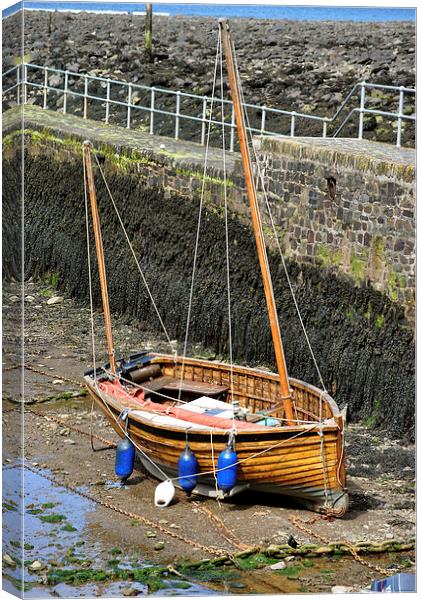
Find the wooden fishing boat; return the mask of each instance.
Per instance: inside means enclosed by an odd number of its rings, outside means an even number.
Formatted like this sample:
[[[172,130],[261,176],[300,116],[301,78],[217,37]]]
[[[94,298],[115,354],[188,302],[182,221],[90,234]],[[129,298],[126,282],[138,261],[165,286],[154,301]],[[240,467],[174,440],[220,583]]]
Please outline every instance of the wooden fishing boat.
[[[229,492],[230,496],[247,489],[270,492],[295,497],[311,509],[342,516],[348,508],[348,497],[345,487],[343,424],[339,409],[332,398],[315,387],[295,379],[290,379],[297,424],[281,425],[287,421],[283,405],[270,415],[281,421],[278,426],[261,424],[265,419],[261,414],[258,423],[237,420],[236,450],[239,460],[238,484]],[[105,413],[113,428],[122,436],[122,425],[119,418],[125,408],[129,409],[127,428],[128,435],[144,453],[139,457],[147,470],[159,478],[164,479],[156,464],[170,477],[177,477],[177,461],[185,446],[187,431],[189,438],[189,444],[199,463],[200,472],[211,473],[215,467],[213,460],[226,446],[232,423],[226,418],[215,424],[209,417],[203,419],[203,425],[186,420],[186,409],[176,401],[182,367],[181,360],[168,355],[144,354],[140,367],[136,368],[141,387],[131,387],[128,379],[124,394],[116,395],[106,372],[98,368],[96,382],[92,373],[84,376],[89,392],[102,410],[107,402]],[[220,402],[230,401],[232,391],[235,399],[253,415],[258,415],[259,411],[270,411],[279,405],[280,386],[277,374],[236,366],[233,371],[233,391],[230,387],[231,376],[229,365],[205,360],[186,359],[182,386],[182,400],[188,404],[205,395]],[[200,478],[194,493],[212,496],[218,496],[213,475],[209,474]],[[136,359],[129,361],[133,367],[136,363]]]
[[[220,39],[225,53],[252,218],[275,352],[278,373],[174,355],[166,355],[143,351],[116,361],[113,345],[105,268],[89,141],[84,143],[84,172],[90,197],[108,345],[109,364],[86,371],[85,380],[89,392],[119,435],[130,440],[147,470],[161,480],[171,479],[175,484],[184,487],[178,468],[179,458],[186,448],[195,455],[197,468],[193,493],[217,497],[233,496],[243,490],[265,491],[293,497],[313,510],[339,516],[344,515],[348,507],[345,466],[343,420],[337,405],[326,391],[288,376],[284,356],[256,193],[237,71],[227,21],[220,21]],[[227,488],[219,486],[218,475],[226,469],[232,469],[234,463],[236,468],[236,481]],[[236,462],[221,468],[217,460],[227,447],[235,450]]]

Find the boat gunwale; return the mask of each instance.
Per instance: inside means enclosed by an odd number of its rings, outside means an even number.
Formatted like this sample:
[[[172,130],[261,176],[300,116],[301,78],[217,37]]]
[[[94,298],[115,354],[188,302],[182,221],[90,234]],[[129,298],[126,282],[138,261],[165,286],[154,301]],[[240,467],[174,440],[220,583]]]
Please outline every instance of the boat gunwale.
[[[340,410],[334,399],[326,392],[315,386],[297,378],[289,377],[289,381],[297,388],[311,392],[318,396],[322,396],[322,400],[329,404],[334,418],[342,416]],[[251,375],[264,376],[275,383],[279,383],[279,375],[271,371],[265,371],[258,368],[247,367],[240,365],[233,364],[233,372],[241,372],[246,375]],[[227,363],[187,357],[185,360],[185,366],[188,364],[211,368],[212,366],[216,366],[222,369],[230,370],[230,365]],[[151,353],[154,358],[151,362],[154,363],[158,362],[162,359],[172,363],[176,362],[174,356],[165,354]],[[181,360],[176,358],[177,361]]]
[[[338,432],[339,428],[338,424],[329,424],[322,422],[310,422],[309,424],[293,425],[287,425],[279,427],[263,427],[255,429],[243,429],[237,432],[237,436],[255,436],[272,435],[284,433],[310,433],[314,431],[319,433],[320,431],[327,432],[333,431]],[[144,427],[154,430],[168,431],[173,433],[185,435],[186,429],[178,428],[165,424],[161,425],[150,421],[145,420],[139,415],[133,413],[137,410],[148,412],[148,408],[139,406],[139,409],[135,408],[130,408],[130,419],[140,424]],[[124,408],[128,408],[107,393],[103,392],[99,395],[92,378],[86,375],[84,379],[87,386],[90,390],[102,404],[105,404],[102,394],[106,397],[106,403],[112,406],[115,411],[120,414]],[[197,428],[189,432],[190,436],[201,435],[209,436],[212,434],[214,438],[221,436],[227,437],[231,430],[218,428],[204,429]]]

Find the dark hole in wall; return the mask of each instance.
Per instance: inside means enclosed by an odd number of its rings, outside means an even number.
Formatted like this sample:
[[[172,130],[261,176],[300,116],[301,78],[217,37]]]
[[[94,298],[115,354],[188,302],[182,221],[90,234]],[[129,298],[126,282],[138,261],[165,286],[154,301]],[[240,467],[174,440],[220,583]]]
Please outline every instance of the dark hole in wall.
[[[335,178],[331,176],[329,176],[328,178],[327,176],[328,193],[329,197],[333,200],[335,199],[337,183]]]

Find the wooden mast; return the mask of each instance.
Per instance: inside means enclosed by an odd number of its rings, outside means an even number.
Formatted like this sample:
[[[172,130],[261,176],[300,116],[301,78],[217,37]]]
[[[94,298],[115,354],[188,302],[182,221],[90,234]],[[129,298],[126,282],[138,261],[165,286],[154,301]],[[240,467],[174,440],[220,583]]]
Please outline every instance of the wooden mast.
[[[105,329],[107,340],[108,352],[111,372],[116,373],[116,367],[115,356],[112,337],[111,323],[107,285],[102,238],[101,232],[93,173],[91,154],[91,141],[85,141],[83,145],[84,165],[85,163],[84,176],[86,178],[90,199],[95,240],[99,275],[101,290],[105,325]]]
[[[236,121],[239,142],[243,163],[252,219],[253,228],[255,236],[259,261],[261,269],[268,312],[281,389],[284,408],[288,423],[292,424],[294,420],[291,394],[276,308],[265,243],[262,231],[262,227],[253,175],[246,130],[244,109],[242,104],[239,84],[236,67],[234,61],[233,50],[228,22],[226,19],[220,19],[219,24],[224,52],[226,58],[229,81]]]

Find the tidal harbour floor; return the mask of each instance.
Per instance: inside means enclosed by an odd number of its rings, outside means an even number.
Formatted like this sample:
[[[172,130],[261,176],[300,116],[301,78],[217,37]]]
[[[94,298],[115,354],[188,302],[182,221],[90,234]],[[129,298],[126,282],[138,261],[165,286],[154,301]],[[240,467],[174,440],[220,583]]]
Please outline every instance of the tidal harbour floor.
[[[16,351],[13,346],[20,324],[19,286],[15,283],[6,284],[3,293],[4,324],[3,481],[4,534],[3,551],[11,559],[5,566],[5,587],[15,593],[23,590],[26,597],[66,597],[140,595],[190,595],[325,592],[340,584],[357,592],[381,576],[375,566],[409,572],[414,571],[414,550],[363,557],[373,566],[362,565],[348,555],[309,559],[294,556],[282,569],[272,570],[269,564],[250,561],[251,570],[242,565],[186,574],[178,565],[213,557],[212,549],[220,549],[230,554],[237,553],[239,544],[267,546],[286,543],[290,535],[300,544],[320,543],[290,523],[289,516],[310,519],[313,515],[290,501],[268,495],[246,493],[226,503],[176,493],[176,501],[165,510],[154,507],[155,482],[138,465],[125,487],[120,486],[114,474],[114,449],[92,452],[89,435],[91,404],[77,383],[91,363],[90,310],[54,289],[49,281],[30,281],[25,284],[25,364],[39,371],[25,370],[24,445],[24,476],[25,554],[22,562],[16,525],[20,509],[18,503],[22,469],[16,437],[22,420],[22,406],[18,402]],[[347,470],[351,502],[350,511],[340,520],[319,520],[309,527],[328,540],[368,541],[409,540],[415,536],[415,489],[414,446],[406,446],[360,424],[348,424],[346,431]],[[122,317],[114,317],[115,345],[123,355],[142,348],[169,351],[158,336]],[[93,410],[93,431],[106,440],[119,441],[98,410]],[[95,313],[97,356],[103,355],[101,313]],[[190,353],[204,356],[205,349],[193,346]],[[63,298],[55,304],[46,304],[52,297]],[[115,511],[113,506],[136,517]],[[104,444],[94,439],[95,448]]]

